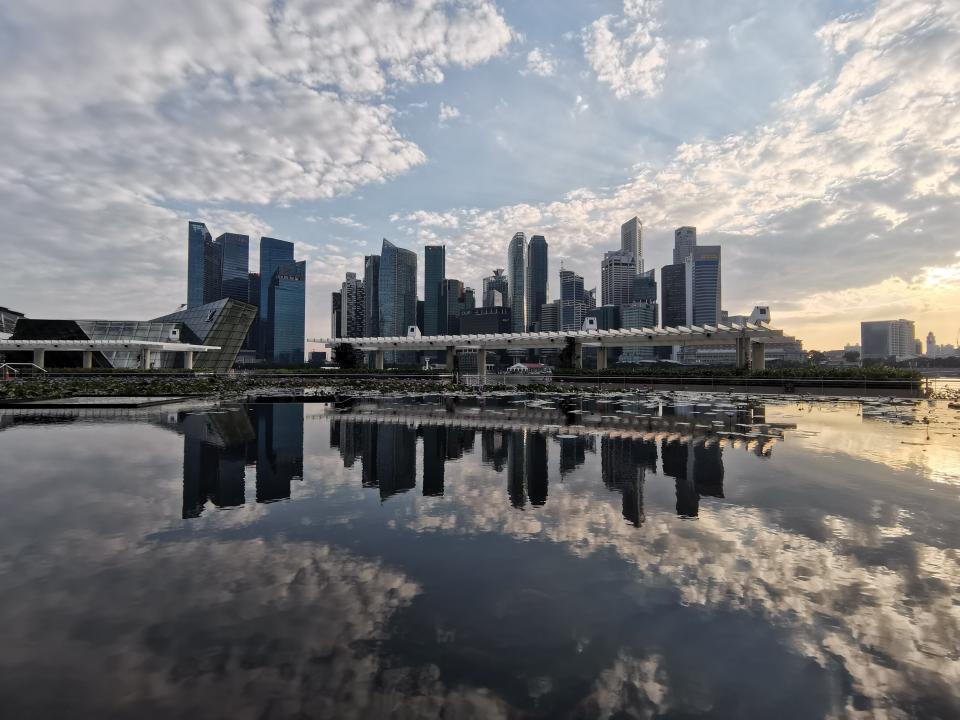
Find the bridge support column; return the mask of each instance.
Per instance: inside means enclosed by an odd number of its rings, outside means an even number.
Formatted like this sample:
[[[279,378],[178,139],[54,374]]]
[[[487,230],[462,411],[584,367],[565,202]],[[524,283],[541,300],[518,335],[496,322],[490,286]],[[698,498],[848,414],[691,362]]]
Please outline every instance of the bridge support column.
[[[481,384],[485,383],[486,375],[486,359],[487,351],[481,347],[477,352],[477,362],[478,374]]]
[[[608,348],[604,346],[597,347],[597,370],[606,370],[608,366]]]
[[[185,370],[193,370],[194,355],[193,351],[185,351],[183,354],[183,365]]]
[[[751,371],[760,371],[765,370],[765,347],[764,343],[754,342],[750,344]]]
[[[149,369],[151,360],[151,352],[149,348],[143,348],[141,351],[141,369]]]
[[[376,350],[375,353],[374,364],[374,368],[378,370],[384,370],[384,350]]]
[[[574,347],[574,367],[577,369],[583,369],[583,345],[580,343],[576,343]]]
[[[738,337],[736,341],[736,366],[738,370],[745,370],[748,365],[748,355],[750,348],[750,340],[746,337]]]
[[[33,364],[40,368],[44,368],[44,364],[45,350],[41,349],[35,349],[33,352]]]
[[[93,351],[83,351],[82,356],[82,368],[87,369],[91,369],[93,366]]]
[[[456,349],[452,346],[448,346],[446,349],[446,370],[449,372],[453,372],[455,368],[456,360]]]

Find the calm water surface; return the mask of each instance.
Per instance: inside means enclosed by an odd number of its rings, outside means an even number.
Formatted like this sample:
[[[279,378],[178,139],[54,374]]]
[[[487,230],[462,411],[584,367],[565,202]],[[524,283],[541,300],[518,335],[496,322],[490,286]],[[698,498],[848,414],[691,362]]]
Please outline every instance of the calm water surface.
[[[12,718],[686,718],[959,718],[960,644],[960,414],[943,403],[839,403],[662,394],[576,402],[492,400],[485,405],[396,399],[338,409],[324,405],[266,404],[199,410],[0,412],[0,716]]]

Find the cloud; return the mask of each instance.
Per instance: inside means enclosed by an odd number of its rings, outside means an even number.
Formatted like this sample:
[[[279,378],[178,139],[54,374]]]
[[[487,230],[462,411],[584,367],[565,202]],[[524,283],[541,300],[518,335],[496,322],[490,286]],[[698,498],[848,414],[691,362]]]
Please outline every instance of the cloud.
[[[330,198],[401,175],[426,160],[423,151],[394,127],[395,111],[382,94],[410,84],[441,82],[445,67],[470,68],[499,54],[512,39],[512,29],[489,0],[428,0],[396,5],[369,0],[350,0],[334,6],[314,0],[192,3],[100,0],[76,4],[53,0],[0,8],[0,124],[5,140],[0,147],[0,220],[11,236],[36,238],[34,242],[11,247],[3,265],[28,270],[4,280],[8,300],[28,312],[63,313],[62,293],[77,299],[75,310],[93,315],[131,313],[130,290],[147,299],[137,314],[163,312],[184,289],[185,229],[177,206],[240,204],[259,206]],[[59,288],[44,299],[36,287]]]
[[[438,117],[438,122],[442,127],[450,120],[461,117],[461,113],[459,109],[453,106],[446,105],[445,103],[441,102]]]
[[[668,44],[658,34],[660,27],[659,15],[661,8],[660,0],[625,0],[621,16],[604,15],[583,30],[582,39],[586,59],[598,79],[610,87],[618,98],[624,98],[634,95],[653,97],[659,94],[666,72]]]
[[[353,216],[331,216],[330,220],[336,224],[354,229],[363,230],[367,229],[367,226],[355,220]]]
[[[543,77],[549,77],[555,75],[557,68],[557,62],[545,51],[538,48],[534,48],[527,54],[526,63],[526,69],[520,72],[524,74],[531,73]]]

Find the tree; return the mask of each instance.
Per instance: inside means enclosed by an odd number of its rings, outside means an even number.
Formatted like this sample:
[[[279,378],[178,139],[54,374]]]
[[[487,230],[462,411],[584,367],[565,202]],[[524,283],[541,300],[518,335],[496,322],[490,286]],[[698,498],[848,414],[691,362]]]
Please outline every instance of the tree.
[[[849,351],[845,351],[843,356],[845,361],[849,363],[854,363],[859,362],[860,358],[860,352],[853,350]]]
[[[812,351],[810,354],[810,359],[812,363],[816,365],[820,365],[825,363],[827,358],[824,352],[818,351]]]
[[[340,343],[333,347],[332,360],[340,369],[353,369],[357,367],[357,357],[352,345],[348,343]]]
[[[575,367],[575,363],[576,343],[575,339],[567,336],[564,348],[560,352],[558,360],[559,367],[567,369]]]

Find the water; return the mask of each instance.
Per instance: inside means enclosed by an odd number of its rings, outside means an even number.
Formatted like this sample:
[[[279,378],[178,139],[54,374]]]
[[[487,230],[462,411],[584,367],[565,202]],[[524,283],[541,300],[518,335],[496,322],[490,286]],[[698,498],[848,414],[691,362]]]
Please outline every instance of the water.
[[[960,537],[960,414],[943,403],[752,401],[742,397],[664,394],[610,401],[455,403],[402,398],[341,408],[294,404],[227,406],[209,412],[180,409],[23,411],[0,413],[0,716],[14,718],[713,717],[717,718],[958,717]]]

